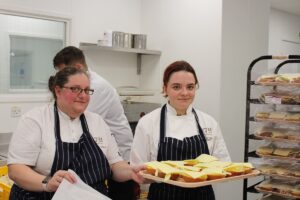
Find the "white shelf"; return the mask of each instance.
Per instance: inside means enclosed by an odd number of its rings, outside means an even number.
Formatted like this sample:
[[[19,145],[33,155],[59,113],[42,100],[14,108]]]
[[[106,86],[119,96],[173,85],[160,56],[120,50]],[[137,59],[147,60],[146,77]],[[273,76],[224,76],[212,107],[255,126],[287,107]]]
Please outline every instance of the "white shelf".
[[[133,53],[137,54],[137,74],[140,74],[141,72],[141,56],[144,55],[155,55],[159,56],[161,55],[161,51],[155,50],[142,49],[130,48],[112,47],[104,46],[98,46],[97,44],[91,43],[80,43],[80,49],[84,51],[86,50],[101,51],[107,51],[118,52]]]
[[[98,46],[97,44],[91,43],[80,43],[80,49],[85,50],[100,50],[111,51],[122,52],[133,53],[145,55],[161,55],[161,51],[155,50],[142,49],[130,48],[113,47],[103,46]]]

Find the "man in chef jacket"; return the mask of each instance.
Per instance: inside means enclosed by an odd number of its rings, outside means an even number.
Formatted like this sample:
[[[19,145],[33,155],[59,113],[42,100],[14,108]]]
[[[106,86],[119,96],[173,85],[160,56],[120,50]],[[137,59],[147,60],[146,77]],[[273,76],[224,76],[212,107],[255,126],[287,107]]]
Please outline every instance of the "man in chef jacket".
[[[53,60],[53,64],[55,69],[60,70],[67,66],[74,66],[78,68],[85,69],[89,72],[91,84],[91,88],[95,90],[93,95],[91,97],[87,110],[94,112],[102,116],[105,121],[109,126],[112,134],[115,138],[121,155],[125,161],[129,161],[129,156],[133,138],[133,135],[126,117],[118,95],[115,89],[109,82],[89,68],[87,66],[83,52],[78,48],[73,46],[69,46],[64,48],[56,54]],[[134,192],[132,188],[133,182],[120,183],[123,185],[119,185],[119,183],[109,181],[112,194],[112,198],[116,200],[120,199],[124,200],[128,199],[132,200],[132,195],[130,191]],[[94,139],[101,147],[101,138],[94,138]],[[116,192],[115,189],[119,189]],[[128,198],[125,197],[128,195]]]

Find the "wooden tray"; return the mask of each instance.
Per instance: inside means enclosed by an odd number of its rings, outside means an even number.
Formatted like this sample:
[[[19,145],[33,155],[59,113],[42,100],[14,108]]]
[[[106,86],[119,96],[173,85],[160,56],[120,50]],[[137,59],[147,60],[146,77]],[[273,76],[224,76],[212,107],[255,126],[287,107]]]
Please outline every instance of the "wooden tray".
[[[296,161],[300,161],[300,158],[286,157],[279,156],[273,155],[263,155],[256,152],[257,155],[263,158],[269,158],[281,160],[287,160]]]
[[[281,138],[275,138],[263,136],[261,136],[258,134],[254,134],[255,137],[261,139],[273,141],[284,142],[285,142],[300,143],[300,140],[283,139]]]
[[[244,175],[228,177],[219,179],[206,181],[200,182],[188,182],[169,180],[166,181],[162,178],[158,177],[142,172],[144,171],[139,172],[144,178],[155,181],[156,182],[161,182],[186,188],[193,188],[200,187],[213,184],[225,182],[230,181],[245,179],[247,178],[254,177],[260,174],[260,171],[258,170],[253,170],[252,172]]]
[[[298,197],[291,195],[287,194],[283,194],[276,192],[271,191],[263,190],[256,186],[255,185],[255,189],[260,192],[268,194],[272,194],[274,195],[283,197],[293,199],[299,199],[300,197]]]

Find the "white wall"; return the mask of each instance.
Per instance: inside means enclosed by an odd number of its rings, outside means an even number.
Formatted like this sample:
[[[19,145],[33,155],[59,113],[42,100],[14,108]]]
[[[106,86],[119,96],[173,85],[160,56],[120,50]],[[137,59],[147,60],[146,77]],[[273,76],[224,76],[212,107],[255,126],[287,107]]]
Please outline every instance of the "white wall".
[[[246,80],[248,67],[251,61],[259,56],[266,55],[268,51],[268,31],[269,5],[269,1],[251,0],[223,0],[222,33],[222,50],[221,81],[221,97],[219,102],[221,106],[220,113],[221,116],[220,125],[233,161],[242,161],[244,157],[245,124],[246,98]],[[242,181],[237,181],[224,185],[223,195],[221,199],[242,199]]]
[[[91,0],[81,1],[73,0],[71,9],[72,13],[72,44],[77,46],[81,42],[87,42],[96,43],[102,36],[104,31],[108,29],[113,30],[117,30],[127,32],[140,33],[140,23],[141,2],[138,0],[113,0],[109,1],[105,0]]]
[[[284,53],[280,51],[281,47],[281,43],[279,43],[283,40],[287,40],[295,42],[300,44],[300,35],[299,37],[300,29],[300,16],[294,15],[281,11],[275,9],[271,9],[270,17],[269,32],[269,53],[272,55],[281,55]]]
[[[162,86],[162,74],[167,65],[177,60],[186,60],[195,68],[200,84],[195,103],[196,107],[200,108],[204,111],[209,113],[219,120],[220,78],[221,36],[221,24],[222,0],[217,1],[203,0],[204,1],[190,0],[183,1],[179,0],[154,0],[150,1],[144,0],[142,3],[142,30],[150,35],[149,47],[162,50],[162,54],[159,62],[160,70],[154,65],[155,70],[151,75],[152,81],[149,81],[148,84],[155,84],[160,90]],[[149,80],[148,73],[143,73],[140,80]],[[151,66],[146,67],[143,68],[150,69]]]
[[[34,13],[41,16],[51,16],[66,17],[70,17],[71,13],[71,9],[72,7],[70,5],[72,0],[54,0],[50,1],[46,0],[28,0],[24,1],[20,0],[1,0],[0,3],[0,9],[3,10],[13,11],[17,11],[21,13]]]
[[[0,109],[0,119],[1,123],[0,130],[0,136],[2,132],[3,133],[8,133],[13,132],[17,125],[19,118],[20,117],[12,117],[11,114],[11,108],[13,107],[17,107],[21,109],[21,114],[22,114],[30,110],[34,107],[39,106],[48,102],[52,98],[48,95],[38,94],[32,94],[28,95],[9,95],[1,96]],[[18,100],[22,97],[22,101]]]
[[[274,9],[271,9],[270,17],[269,32],[269,55],[282,55],[295,54],[300,55],[300,16],[295,15],[282,11]],[[299,65],[294,67],[289,63],[290,67],[282,67],[280,71],[281,73],[290,72],[299,72]],[[269,70],[273,70],[276,66],[278,64],[283,61],[275,61],[269,64]]]

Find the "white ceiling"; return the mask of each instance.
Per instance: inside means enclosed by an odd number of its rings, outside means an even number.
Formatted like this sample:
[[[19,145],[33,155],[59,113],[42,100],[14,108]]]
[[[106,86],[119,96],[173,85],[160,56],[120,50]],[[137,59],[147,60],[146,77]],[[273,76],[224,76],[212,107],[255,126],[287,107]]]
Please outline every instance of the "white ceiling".
[[[271,0],[271,7],[276,9],[281,10],[292,14],[299,15],[300,17],[300,0]]]

